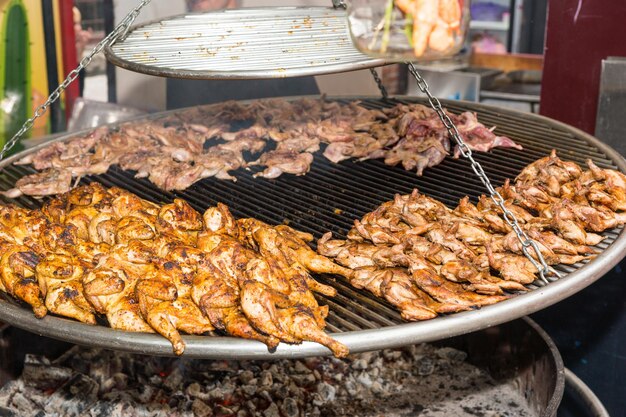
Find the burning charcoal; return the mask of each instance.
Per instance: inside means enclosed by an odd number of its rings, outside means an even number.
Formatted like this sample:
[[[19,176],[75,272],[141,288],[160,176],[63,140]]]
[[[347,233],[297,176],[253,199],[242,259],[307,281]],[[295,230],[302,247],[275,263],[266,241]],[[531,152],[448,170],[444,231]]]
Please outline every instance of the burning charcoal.
[[[212,409],[206,403],[201,400],[197,398],[193,401],[192,408],[192,410],[195,416],[198,417],[212,417],[213,415]]]
[[[181,384],[183,380],[183,372],[181,367],[177,365],[172,371],[166,378],[163,383],[163,385],[171,390],[176,390]]]
[[[32,415],[37,413],[42,407],[38,405],[25,396],[22,392],[17,392],[13,397],[11,401],[11,406],[16,409],[20,411],[24,415]]]
[[[305,364],[300,361],[296,361],[294,369],[295,371],[296,372],[301,374],[306,373],[310,373],[311,371]]]
[[[245,370],[239,374],[239,380],[244,384],[248,384],[254,378],[254,374],[253,372],[249,370]]]
[[[372,383],[371,389],[372,393],[376,395],[381,396],[385,393],[385,391],[382,384],[380,382],[376,381]]]
[[[301,414],[296,400],[292,398],[288,398],[283,401],[280,407],[281,412],[284,417],[297,417]]]
[[[96,401],[99,387],[95,381],[86,375],[77,374],[59,389],[51,395],[46,405],[47,409],[59,410],[63,416],[77,416],[90,407],[92,403]]]
[[[266,417],[281,417],[280,414],[278,406],[275,403],[271,403],[269,407],[264,411],[263,412],[263,416]]]
[[[423,357],[418,363],[418,374],[421,376],[427,376],[431,375],[434,371],[435,367],[434,361],[429,357]]]
[[[396,361],[400,359],[402,355],[402,351],[392,350],[384,350],[383,353],[383,357],[387,360],[392,361]]]
[[[367,388],[371,387],[372,383],[372,381],[370,375],[365,372],[361,372],[357,377],[357,381],[362,385]]]
[[[194,382],[187,387],[186,392],[189,396],[205,401],[209,401],[211,397],[205,392],[203,392],[201,387],[199,383]]]
[[[124,417],[130,415],[137,415],[135,407],[130,403],[125,401],[119,402],[113,402],[99,401],[91,407],[85,414],[85,417]]]
[[[351,359],[342,361],[332,358],[310,358],[296,361],[282,360],[274,362],[236,361],[201,361],[164,358],[148,358],[135,355],[81,348],[72,350],[73,360],[65,354],[63,359],[48,365],[53,368],[85,369],[86,375],[76,374],[54,394],[55,404],[51,404],[49,393],[24,383],[27,375],[22,379],[6,384],[0,391],[0,415],[33,417],[36,412],[44,409],[48,414],[38,417],[75,415],[84,407],[81,417],[171,417],[201,416],[210,417],[322,417],[390,415],[411,416],[421,412],[413,409],[417,397],[422,404],[436,404],[436,415],[468,415],[463,407],[479,410],[484,415],[511,415],[502,409],[493,410],[493,402],[485,402],[484,394],[492,398],[513,398],[514,388],[504,395],[487,373],[464,362],[465,354],[454,349],[417,345],[400,350],[354,355]],[[449,412],[440,411],[441,402],[457,401]],[[29,364],[34,367],[47,364],[44,359],[32,358]],[[73,384],[76,377],[87,378],[88,383]],[[87,395],[90,389],[98,392],[98,400]],[[528,417],[532,414],[519,412],[515,417]]]
[[[281,383],[282,384],[274,384],[272,390],[273,395],[275,398],[282,399],[288,398],[290,394],[289,389],[286,385]]]
[[[133,392],[137,395],[134,395],[136,399],[142,403],[146,403],[151,402],[154,397],[156,396],[157,390],[154,386],[150,385],[140,385],[137,391]]]
[[[73,373],[71,369],[63,367],[59,367],[51,365],[50,361],[43,357],[32,355],[26,355],[25,360],[24,368],[22,376],[26,385],[35,387],[42,390],[55,389],[59,387],[64,383],[69,380]]]
[[[257,386],[255,385],[243,385],[241,388],[241,389],[245,395],[249,397],[253,396],[256,392],[257,390]]]
[[[218,405],[215,411],[215,416],[218,417],[231,417],[235,416],[236,412],[233,409]]]
[[[268,371],[263,371],[259,380],[259,386],[268,387],[270,387],[273,383],[273,379],[272,374]]]
[[[436,350],[436,355],[443,359],[447,359],[453,362],[464,362],[467,358],[467,353],[456,349],[447,347],[443,347]]]
[[[336,392],[336,388],[328,383],[324,383],[324,382],[319,384],[317,388],[317,392],[319,395],[323,403],[331,402],[335,400]]]
[[[20,417],[20,415],[18,411],[16,410],[3,407],[0,407],[0,417]]]
[[[315,377],[312,373],[308,373],[310,374],[300,375],[293,375],[292,378],[298,386],[303,387],[309,386],[315,383],[316,382]]]
[[[368,365],[366,361],[362,359],[357,359],[351,364],[352,369],[359,370],[363,370],[367,369]]]

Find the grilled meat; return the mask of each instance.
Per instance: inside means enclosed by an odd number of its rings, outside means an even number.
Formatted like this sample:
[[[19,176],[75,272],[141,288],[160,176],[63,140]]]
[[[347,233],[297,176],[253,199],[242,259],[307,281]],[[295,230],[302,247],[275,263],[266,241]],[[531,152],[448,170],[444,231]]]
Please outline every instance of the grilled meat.
[[[130,331],[158,332],[171,341],[175,354],[182,354],[185,346],[180,333],[201,334],[217,329],[233,335],[260,340],[273,350],[279,342],[300,343],[305,340],[323,343],[338,356],[346,356],[347,348],[332,339],[323,331],[328,308],[317,303],[312,290],[334,297],[335,290],[314,280],[309,273],[352,273],[308,248],[313,236],[284,226],[273,227],[251,219],[236,220],[225,205],[209,208],[203,216],[181,199],[159,206],[118,188],[107,189],[97,184],[77,188],[46,202],[41,210],[28,210],[10,206],[0,206],[0,242],[3,252],[0,262],[0,289],[30,304],[38,318],[50,312],[95,325],[97,314],[103,314],[112,328]],[[239,146],[248,149],[255,144],[239,138],[231,142],[233,149]]]
[[[264,153],[259,159],[248,164],[249,166],[260,165],[268,167],[264,171],[254,174],[254,177],[263,177],[269,179],[273,179],[278,177],[284,173],[288,173],[296,175],[305,175],[309,170],[314,158],[312,154],[307,152],[298,152],[290,150],[276,150]]]
[[[75,256],[68,255],[49,254],[36,265],[36,273],[40,288],[45,300],[45,306],[51,313],[75,319],[90,324],[96,324],[95,313],[94,309],[85,297],[82,283],[86,268]]]
[[[31,164],[40,172],[23,178],[16,184],[16,188],[5,192],[5,196],[16,197],[22,194],[40,196],[64,193],[70,189],[72,178],[104,173],[113,165],[118,165],[121,169],[135,171],[138,178],[147,178],[163,190],[182,190],[205,178],[212,177],[235,181],[232,172],[250,165],[262,165],[267,168],[255,176],[275,178],[285,173],[305,175],[313,161],[312,153],[318,151],[322,142],[328,144],[323,154],[334,163],[348,158],[367,159],[381,158],[391,165],[401,163],[406,169],[416,170],[420,176],[424,169],[439,164],[451,150],[447,131],[434,112],[420,105],[400,105],[384,111],[363,108],[357,101],[344,104],[326,101],[322,98],[288,101],[275,99],[261,100],[248,104],[229,102],[189,110],[142,122],[128,122],[114,128],[102,127],[89,134],[62,143],[56,142],[17,162],[21,164]],[[496,136],[477,121],[475,115],[468,113],[458,117],[464,136],[473,149],[486,151],[495,146],[520,147],[507,138]],[[264,150],[269,142],[276,142],[276,147],[248,163],[244,158]]]
[[[524,286],[535,281],[539,272],[532,261],[524,255],[523,245],[494,200],[483,195],[476,206],[465,196],[454,210],[416,191],[408,195],[398,196],[355,221],[345,240],[333,239],[329,232],[318,241],[318,252],[354,272],[347,278],[354,287],[365,289],[397,306],[408,321],[426,319],[437,313],[473,308],[500,301],[508,297],[504,292],[521,292],[529,290]],[[574,163],[561,161],[553,151],[550,156],[539,160],[525,168],[514,183],[508,180],[498,190],[504,199],[503,206],[515,215],[526,234],[535,241],[543,258],[549,265],[572,264],[592,258],[595,252],[591,246],[599,243],[604,238],[597,233],[626,223],[626,217],[619,207],[626,189],[626,175],[609,170],[602,170],[588,161],[589,170],[584,171]],[[412,114],[404,113],[399,121],[401,133],[438,128],[437,122],[426,123],[429,110],[416,108]],[[428,302],[430,296],[441,304],[437,305]],[[528,253],[538,261],[538,257],[531,248]]]

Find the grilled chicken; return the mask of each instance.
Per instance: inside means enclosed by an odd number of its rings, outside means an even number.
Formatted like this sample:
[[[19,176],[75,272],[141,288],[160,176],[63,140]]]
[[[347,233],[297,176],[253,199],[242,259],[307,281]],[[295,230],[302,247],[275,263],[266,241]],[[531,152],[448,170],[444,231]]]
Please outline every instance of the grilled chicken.
[[[537,278],[538,270],[523,254],[522,245],[493,200],[483,196],[475,206],[465,197],[454,210],[416,190],[409,195],[398,196],[357,220],[344,241],[327,234],[318,241],[318,254],[309,247],[314,237],[286,226],[272,226],[254,219],[235,219],[226,206],[219,204],[201,215],[181,199],[159,207],[118,188],[107,189],[95,183],[80,187],[45,202],[41,210],[28,210],[10,206],[0,206],[0,289],[30,304],[39,318],[49,312],[94,324],[96,314],[105,314],[112,328],[136,331],[156,331],[171,340],[175,354],[183,353],[184,343],[179,332],[200,334],[216,329],[229,334],[263,341],[271,350],[281,341],[291,343],[312,341],[324,344],[337,356],[344,356],[348,349],[323,332],[329,307],[319,305],[313,291],[332,298],[337,290],[315,280],[311,273],[341,274],[354,287],[366,290],[396,306],[406,320],[425,320],[439,314],[475,308],[508,299],[506,292],[521,292]],[[626,176],[589,164],[585,172],[553,155],[526,168],[515,183],[508,181],[499,189],[506,208],[517,216],[521,228],[535,241],[548,264],[575,263],[595,255],[592,246],[602,240],[600,232],[626,223],[622,207]],[[262,138],[242,135],[206,151],[205,155],[260,150]],[[266,117],[258,121],[266,137],[290,149],[298,144]],[[355,112],[349,117],[342,113],[334,119],[348,135],[351,117],[357,118],[365,130],[385,119]],[[183,160],[181,149],[200,150],[176,142],[171,130],[155,130],[153,140],[168,143]],[[205,130],[188,126],[190,139],[203,144]],[[408,121],[402,126],[407,132],[431,128]],[[54,156],[76,151],[61,147],[54,151]],[[173,130],[189,123],[173,120]],[[106,151],[114,153],[119,139]],[[322,110],[333,113],[333,106]],[[264,108],[265,117],[273,112]],[[343,138],[331,138],[338,144]]]
[[[149,249],[136,240],[126,245],[118,245],[108,254],[101,259],[96,267],[87,274],[83,282],[85,294],[87,299],[98,313],[105,314],[110,326],[115,329],[140,332],[154,332],[153,328],[143,319],[139,307],[139,303],[134,289],[139,279],[154,275],[156,271],[149,261],[151,255]]]
[[[36,273],[38,282],[45,300],[45,305],[49,312],[78,320],[85,323],[96,324],[94,309],[85,297],[82,282],[86,269],[76,257],[69,255],[49,254],[36,265]]]
[[[206,299],[199,289],[194,289],[195,299],[203,302],[208,315],[213,318],[215,327],[226,329],[229,324],[224,320],[233,320],[238,332],[246,337],[255,338],[269,343],[272,348],[276,339],[296,344],[304,340],[315,341],[325,344],[337,355],[345,355],[346,349],[322,332],[328,309],[318,305],[310,290],[316,290],[334,296],[334,289],[315,282],[308,274],[308,270],[335,272],[345,270],[309,249],[306,242],[312,240],[312,236],[281,226],[275,228],[254,219],[242,219],[236,222],[225,205],[219,205],[206,211],[203,217],[205,229],[199,236],[198,247],[205,251],[213,273],[207,273],[204,281],[197,283],[203,288],[214,288],[223,294],[225,302],[218,306]],[[246,319],[246,323],[234,308],[237,303]],[[220,283],[220,278],[226,282]]]
[[[462,285],[449,281],[437,274],[436,270],[423,258],[413,257],[411,260],[411,265],[408,269],[413,281],[417,286],[436,300],[443,303],[454,304],[467,309],[493,304],[504,300],[509,297],[501,295],[483,295],[470,291],[465,290]]]
[[[0,258],[0,267],[1,289],[5,292],[27,303],[31,306],[36,317],[41,318],[47,314],[47,310],[44,304],[42,294],[35,275],[36,267],[40,260],[38,255],[25,246],[2,242],[0,246],[2,254]]]
[[[290,150],[276,150],[264,153],[258,160],[248,164],[249,166],[260,165],[268,167],[264,171],[254,174],[254,177],[263,177],[269,179],[274,179],[285,173],[297,175],[305,175],[309,170],[314,158],[312,154],[307,152],[298,152]]]
[[[266,344],[270,350],[274,350],[280,341],[277,337],[264,334],[256,330],[251,324],[243,313],[240,306],[239,286],[235,281],[210,264],[206,267],[199,270],[192,289],[192,298],[216,329],[220,329],[234,336],[249,339],[258,340]]]
[[[44,171],[26,176],[17,181],[15,188],[2,192],[3,195],[9,198],[16,198],[22,195],[43,196],[54,195],[64,193],[70,190],[72,178],[71,172],[67,170],[50,168]]]
[[[438,303],[415,285],[410,274],[403,268],[364,268],[356,271],[350,282],[354,287],[366,289],[378,297],[382,297],[399,309],[403,318],[410,321],[431,319],[437,316],[437,313],[450,313],[464,310],[465,308],[453,305]]]
[[[305,175],[313,161],[312,153],[318,151],[322,142],[328,144],[324,152],[327,159],[336,162],[349,158],[366,159],[381,158],[391,165],[401,163],[407,169],[416,170],[420,176],[424,169],[440,163],[451,150],[449,134],[435,112],[421,105],[400,105],[384,111],[364,108],[357,100],[347,104],[322,100],[305,99],[288,101],[275,99],[259,100],[252,103],[227,102],[200,108],[191,109],[141,122],[127,122],[113,128],[102,127],[85,136],[79,136],[64,142],[56,142],[17,162],[22,165],[31,164],[40,172],[21,179],[14,189],[5,192],[5,196],[16,197],[22,194],[41,196],[63,193],[70,189],[73,178],[104,173],[113,165],[118,165],[121,169],[135,171],[138,178],[147,178],[163,190],[182,190],[205,178],[212,177],[234,181],[233,171],[251,165],[262,165],[267,167],[255,176],[275,178],[285,173]],[[475,114],[465,113],[459,116],[449,114],[457,122],[462,134],[472,149],[486,151],[496,146],[520,148],[511,139],[498,136],[477,121]],[[244,157],[262,152],[271,141],[277,145],[249,164]]]
[[[194,248],[181,246],[169,254],[167,259],[163,259],[158,261],[154,276],[148,276],[138,281],[135,290],[142,315],[150,327],[171,341],[175,355],[183,354],[185,345],[178,331],[181,330],[189,334],[202,334],[213,330],[214,328],[191,298],[192,284],[198,269],[204,261],[203,253]]]
[[[329,232],[318,241],[318,252],[354,272],[349,281],[354,287],[365,289],[397,306],[408,320],[420,320],[440,311],[424,302],[424,297],[413,292],[417,287],[436,300],[462,309],[471,308],[499,301],[507,297],[504,292],[523,292],[529,290],[524,286],[535,281],[539,271],[525,255],[522,243],[500,207],[493,199],[482,195],[475,206],[466,196],[453,211],[434,199],[424,196],[415,190],[411,195],[398,196],[355,221],[345,240],[333,239]],[[603,239],[599,232],[625,224],[626,217],[621,208],[626,191],[626,175],[610,170],[603,170],[588,160],[589,170],[584,171],[574,163],[560,160],[553,151],[550,156],[537,161],[524,169],[515,182],[507,181],[498,190],[503,198],[503,206],[515,216],[521,229],[535,242],[543,259],[550,265],[579,263],[596,255],[592,247]],[[400,133],[437,128],[437,122],[426,124],[427,117],[419,114],[411,116],[404,115],[398,120]],[[536,260],[540,259],[531,248],[527,252]],[[385,283],[396,287],[385,287]]]

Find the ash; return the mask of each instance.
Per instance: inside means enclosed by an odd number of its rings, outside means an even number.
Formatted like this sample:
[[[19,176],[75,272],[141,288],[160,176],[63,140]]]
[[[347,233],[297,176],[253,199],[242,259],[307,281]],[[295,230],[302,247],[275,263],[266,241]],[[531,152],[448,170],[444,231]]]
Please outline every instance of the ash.
[[[425,416],[519,417],[534,416],[512,382],[498,384],[484,371],[466,362],[465,352],[449,348],[439,348],[429,345],[419,345],[400,350],[391,350],[353,355],[349,359],[319,358],[267,362],[255,361],[216,361],[149,357],[87,348],[75,347],[54,362],[38,356],[27,356],[22,376],[0,389],[0,416],[160,417],[185,416],[216,417],[280,417],[323,416],[402,417]]]

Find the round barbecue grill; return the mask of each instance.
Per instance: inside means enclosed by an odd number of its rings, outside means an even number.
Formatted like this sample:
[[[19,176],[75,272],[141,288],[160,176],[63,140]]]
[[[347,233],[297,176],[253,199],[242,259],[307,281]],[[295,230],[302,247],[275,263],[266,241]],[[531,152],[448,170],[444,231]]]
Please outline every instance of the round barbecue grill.
[[[415,188],[453,207],[465,194],[475,199],[485,192],[483,184],[473,175],[468,160],[449,158],[420,177],[399,167],[391,167],[378,160],[332,164],[318,152],[310,172],[302,177],[284,175],[275,180],[256,179],[252,176],[257,168],[235,172],[237,183],[213,178],[204,179],[182,192],[164,192],[145,179],[135,179],[133,174],[114,167],[105,174],[81,179],[83,183],[98,182],[104,185],[124,188],[148,200],[164,203],[180,197],[201,211],[219,202],[226,203],[237,217],[254,217],[271,224],[287,223],[297,229],[312,233],[317,239],[330,230],[336,237],[344,238],[354,221],[397,194],[408,194]],[[323,275],[319,280],[336,288],[339,294],[332,298],[320,297],[320,303],[329,305],[328,332],[355,352],[395,347],[441,339],[481,329],[521,317],[551,305],[577,292],[598,279],[626,255],[626,234],[620,228],[605,232],[606,239],[596,247],[600,253],[595,259],[577,265],[556,267],[563,276],[546,284],[536,281],[529,292],[478,310],[449,315],[422,322],[406,323],[392,306],[364,291],[356,290],[340,277]],[[496,149],[489,153],[476,153],[475,157],[495,184],[501,185],[506,178],[514,178],[524,166],[556,149],[561,158],[583,164],[588,157],[601,167],[626,171],[626,161],[616,152],[596,139],[576,129],[541,116],[466,102],[446,101],[444,106],[453,113],[476,111],[480,122],[488,126],[497,125],[497,134],[509,136],[523,146],[524,150]],[[98,325],[94,326],[52,316],[37,320],[28,307],[7,298],[0,301],[0,320],[39,334],[80,344],[157,355],[172,355],[172,347],[168,340],[158,335],[119,331]],[[260,342],[229,337],[199,336],[184,336],[186,347],[185,356],[203,358],[267,358],[316,356],[330,353],[324,346],[308,342],[298,345],[281,344],[273,354]],[[13,162],[39,149],[39,146],[0,162],[0,190],[11,189],[18,179],[36,171],[30,166],[14,166]],[[355,97],[336,99],[341,102],[358,99],[365,108],[391,107],[399,103],[422,102],[418,99],[405,98],[387,99]],[[4,200],[29,208],[40,207],[40,200],[23,196],[13,200]],[[73,134],[56,139],[61,142],[77,135]],[[148,117],[161,117],[163,113]]]

